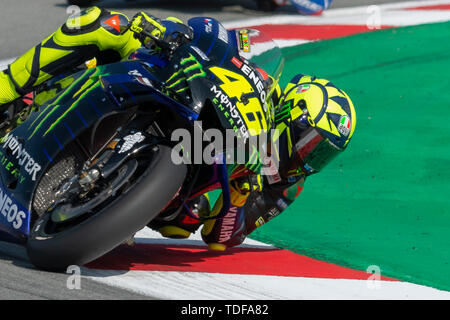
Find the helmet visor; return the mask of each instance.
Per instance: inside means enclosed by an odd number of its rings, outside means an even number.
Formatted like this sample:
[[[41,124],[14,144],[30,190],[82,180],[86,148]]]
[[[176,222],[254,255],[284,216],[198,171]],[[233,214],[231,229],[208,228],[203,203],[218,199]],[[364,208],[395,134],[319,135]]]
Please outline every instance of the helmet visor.
[[[303,167],[307,173],[312,174],[320,171],[339,154],[342,150],[330,142],[329,139],[323,137],[315,127],[311,127],[303,132],[296,144],[296,152],[303,165]]]

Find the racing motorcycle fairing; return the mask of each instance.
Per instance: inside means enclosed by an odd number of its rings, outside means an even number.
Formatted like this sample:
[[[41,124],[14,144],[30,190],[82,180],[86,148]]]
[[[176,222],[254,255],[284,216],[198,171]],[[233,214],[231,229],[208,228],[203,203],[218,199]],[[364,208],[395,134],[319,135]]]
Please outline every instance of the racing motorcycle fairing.
[[[137,105],[159,105],[170,106],[176,113],[186,117],[196,118],[196,114],[182,104],[163,94],[153,84],[158,82],[140,61],[125,61],[85,70],[70,76],[74,78],[70,85],[40,107],[40,112],[32,113],[25,122],[8,133],[0,142],[0,160],[2,165],[0,169],[0,212],[4,212],[0,217],[0,228],[14,237],[24,241],[29,232],[33,197],[34,192],[42,175],[51,164],[58,153],[66,148],[68,144],[80,137],[93,128],[98,127],[98,123],[115,114],[132,113],[129,109]],[[91,155],[94,153],[93,146],[87,144],[82,147]]]
[[[0,231],[18,241],[25,242],[32,222],[33,197],[39,181],[58,155],[74,141],[85,141],[81,147],[88,158],[98,150],[91,140],[83,136],[94,136],[101,123],[115,116],[124,118],[124,124],[135,112],[137,107],[151,112],[157,106],[166,110],[175,117],[165,120],[177,126],[188,127],[196,120],[202,119],[206,122],[217,116],[221,129],[232,129],[243,139],[270,129],[273,115],[267,96],[265,79],[252,63],[251,59],[259,59],[274,71],[274,80],[278,80],[282,62],[278,55],[264,55],[264,51],[252,51],[252,43],[248,54],[253,54],[249,61],[241,56],[245,43],[245,32],[226,30],[217,20],[210,18],[195,18],[188,21],[194,32],[194,41],[183,45],[176,50],[170,60],[165,59],[164,54],[156,54],[143,48],[132,54],[128,60],[80,71],[58,81],[65,83],[64,88],[40,106],[39,112],[34,112],[19,126],[9,132],[0,141]],[[224,190],[223,216],[229,205],[228,175],[226,163],[214,165],[201,173],[208,173],[200,179],[187,181],[179,195],[183,202],[193,194],[219,186]],[[274,62],[270,57],[276,57],[278,64]],[[199,177],[200,169],[193,176]],[[210,112],[214,109],[214,117]]]

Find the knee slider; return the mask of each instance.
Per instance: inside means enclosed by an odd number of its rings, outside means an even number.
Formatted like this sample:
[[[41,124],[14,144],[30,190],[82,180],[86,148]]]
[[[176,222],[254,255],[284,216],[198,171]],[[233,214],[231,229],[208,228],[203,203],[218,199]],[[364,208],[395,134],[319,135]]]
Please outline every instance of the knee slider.
[[[103,12],[100,8],[96,7],[91,7],[78,14],[80,15],[75,15],[69,18],[63,26],[62,31],[67,34],[73,34],[80,33],[98,24],[99,19]]]

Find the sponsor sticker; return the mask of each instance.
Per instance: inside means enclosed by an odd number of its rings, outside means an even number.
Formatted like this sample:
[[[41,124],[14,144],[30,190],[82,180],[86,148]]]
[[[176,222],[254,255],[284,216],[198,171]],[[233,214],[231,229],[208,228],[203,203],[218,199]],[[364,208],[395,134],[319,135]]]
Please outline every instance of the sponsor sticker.
[[[226,112],[225,116],[229,117],[233,120],[233,124],[235,124],[235,131],[239,131],[245,141],[249,135],[247,128],[243,119],[237,108],[235,103],[232,103],[230,98],[221,90],[214,84],[211,88],[211,92],[215,94],[215,98],[213,100],[214,103],[218,104],[220,109],[226,109]]]
[[[134,69],[135,70],[131,70],[127,73],[130,75],[133,76],[138,76],[142,77],[142,75],[138,70]]]
[[[342,115],[344,116],[341,116],[338,127],[338,130],[342,135],[347,136],[348,136],[351,130],[351,124],[350,117],[346,115]]]
[[[281,181],[281,177],[278,170],[278,167],[272,157],[265,157],[264,159],[264,163],[268,164],[264,166],[262,170],[263,170],[263,173],[266,177],[269,184],[269,185],[277,183]]]
[[[276,202],[277,205],[280,209],[285,210],[288,206],[288,205],[285,200],[284,200],[281,198],[279,198]]]
[[[255,223],[256,227],[259,227],[263,225],[264,223],[265,225],[265,222],[263,218],[264,217],[259,217]]]
[[[310,89],[310,85],[302,85],[298,87],[296,91],[296,93],[302,93],[308,91]]]
[[[237,210],[239,210],[235,207],[231,207],[229,211],[225,216],[222,221],[220,228],[219,241],[219,243],[225,242],[231,239],[231,237],[235,228],[235,223],[237,215]]]
[[[243,62],[238,59],[239,58],[233,57],[231,61],[234,65],[240,69],[242,67],[243,63]]]
[[[19,166],[18,166],[14,163],[10,161],[9,161],[4,152],[0,148],[0,165],[7,171],[17,179],[19,183],[23,183],[24,182],[26,177],[19,171],[21,171]]]
[[[140,83],[143,85],[150,87],[154,87],[153,86],[151,82],[148,78],[142,77],[136,77],[135,79]]]
[[[249,51],[250,53],[250,44],[249,33],[248,29],[241,29],[239,32],[239,45],[241,50],[248,53]]]
[[[213,20],[205,18],[204,20],[205,24],[205,32],[207,33],[211,33],[212,31],[213,26],[211,22]]]
[[[110,18],[106,20],[102,21],[102,26],[106,29],[112,33],[116,35],[120,34],[121,30],[121,21],[119,15],[115,15]]]
[[[23,224],[24,219],[28,216],[27,210],[14,200],[4,189],[0,187],[0,219],[4,220],[16,230],[21,228]]]
[[[281,213],[279,209],[276,207],[272,207],[269,211],[268,213],[270,217],[270,219],[271,219],[277,216]]]
[[[196,46],[191,46],[191,47],[203,60],[208,61],[210,60],[202,50]]]
[[[226,44],[228,44],[229,39],[228,37],[228,33],[226,29],[220,24],[219,23],[219,28],[218,37],[220,40]]]
[[[261,73],[255,70],[248,65],[247,62],[242,64],[241,71],[244,73],[247,78],[253,82],[257,89],[259,94],[260,100],[262,104],[265,113],[266,111],[267,113],[267,100],[266,102],[267,93],[262,79],[261,78]]]
[[[152,83],[151,82],[148,78],[143,77],[141,73],[137,70],[132,70],[128,72],[128,74],[135,77],[135,80],[144,85],[149,87],[153,87]]]
[[[124,137],[123,140],[125,141],[118,152],[120,154],[128,151],[137,143],[142,142],[145,138],[145,136],[140,132],[136,132],[135,134],[129,135]]]
[[[41,170],[41,166],[34,160],[26,150],[23,145],[18,138],[8,134],[6,137],[6,140],[3,145],[3,149],[11,151],[11,155],[15,157],[18,161],[18,165],[24,168],[26,173],[30,176],[33,181],[35,181],[37,177],[37,173]]]

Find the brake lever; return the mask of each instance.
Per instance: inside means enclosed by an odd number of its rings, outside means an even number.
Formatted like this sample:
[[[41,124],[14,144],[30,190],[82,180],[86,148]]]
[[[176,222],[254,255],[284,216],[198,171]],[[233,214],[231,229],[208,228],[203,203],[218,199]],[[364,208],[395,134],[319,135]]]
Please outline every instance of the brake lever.
[[[170,60],[172,58],[173,54],[178,47],[179,46],[177,42],[168,42],[161,39],[149,33],[145,33],[144,35],[152,40],[156,46],[157,46],[162,49],[163,52],[167,53],[167,54]]]

